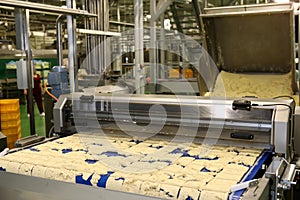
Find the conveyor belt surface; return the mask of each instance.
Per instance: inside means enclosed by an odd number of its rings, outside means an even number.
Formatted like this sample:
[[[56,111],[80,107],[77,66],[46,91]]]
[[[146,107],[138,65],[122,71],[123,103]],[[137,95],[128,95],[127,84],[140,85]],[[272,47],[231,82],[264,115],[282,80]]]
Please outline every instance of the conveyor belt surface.
[[[173,143],[165,141],[157,141],[149,139],[141,140],[128,137],[112,137],[98,136],[90,134],[76,134],[71,136],[65,137],[17,152],[9,154],[4,157],[0,158],[0,170],[15,173],[57,180],[106,188],[114,190],[136,193],[163,198],[176,199],[227,199],[230,187],[239,182],[255,162],[262,150],[233,147],[211,146],[193,144]]]

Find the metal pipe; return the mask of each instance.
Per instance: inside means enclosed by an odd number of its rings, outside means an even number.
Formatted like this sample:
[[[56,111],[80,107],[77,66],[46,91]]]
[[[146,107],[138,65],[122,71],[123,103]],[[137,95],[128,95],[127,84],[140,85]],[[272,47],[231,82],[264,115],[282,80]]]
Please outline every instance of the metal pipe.
[[[150,79],[154,86],[157,82],[157,67],[156,62],[157,64],[156,55],[156,34],[156,21],[151,17],[154,16],[156,11],[156,1],[150,1],[150,15],[151,13],[150,26],[150,63],[151,67],[150,68]],[[153,87],[151,92],[154,93],[155,87]]]
[[[120,14],[120,0],[117,0],[117,22],[120,23],[121,19]],[[118,23],[118,31],[121,32],[121,28],[119,24]]]
[[[91,44],[90,46],[91,48],[91,52],[90,50],[92,65],[93,73],[97,74],[96,59],[96,55],[97,57],[95,50],[95,36],[93,35],[90,36],[91,40]],[[90,0],[91,4],[90,2],[91,9],[90,12],[94,14],[95,12],[94,8],[95,8],[94,0]],[[95,19],[91,19],[91,23],[90,26],[91,30],[94,30],[95,28]]]
[[[134,24],[132,23],[122,22],[110,20],[109,23],[119,25],[127,26],[134,27]]]
[[[87,63],[86,61],[87,72],[91,74],[91,67],[90,50],[90,36],[88,35],[87,34],[85,38],[86,40],[86,57]],[[86,29],[90,29],[89,26],[89,19],[85,18],[84,23],[85,30]],[[85,0],[85,8],[89,13],[90,9],[89,5],[88,0]]]
[[[72,15],[82,15],[96,17],[96,15],[88,13],[88,12],[82,10],[72,9],[71,8],[71,7],[66,8],[44,4],[29,2],[24,1],[8,0],[1,0],[0,3],[0,5],[7,6],[23,8],[32,10],[47,11],[55,13],[65,14]]]
[[[168,69],[167,64],[166,66],[165,55],[166,44],[165,37],[164,20],[164,15],[161,15],[160,19],[161,21],[160,37],[161,41],[158,43],[160,51],[159,50],[160,54],[160,67],[156,66],[160,69],[159,70],[158,76],[163,79],[167,78],[166,77],[166,73],[165,73]]]
[[[76,26],[77,22],[75,17],[73,16],[72,15],[73,21],[73,27],[72,32],[74,37],[73,38],[73,44],[74,50],[73,55],[74,63],[74,88],[76,93],[78,90],[78,79],[76,78],[75,77],[77,77],[78,69],[77,51],[77,47],[76,30]],[[76,7],[76,1],[74,1],[76,0],[72,1],[72,5],[71,5],[74,10]]]
[[[144,36],[143,31],[143,0],[135,0],[134,3],[135,26],[135,53],[135,85],[136,93],[139,94],[143,94],[144,92],[143,71],[144,63],[143,44],[144,39],[143,41]]]
[[[103,47],[102,51],[103,53],[103,60],[101,72],[102,74],[108,65],[106,64],[109,63],[110,63],[110,57],[106,55],[110,55],[110,52],[107,52],[111,49],[109,48],[107,48],[107,43],[106,36],[100,36],[102,39],[101,43],[103,43]],[[108,30],[109,23],[107,23],[109,20],[109,11],[108,0],[103,0],[103,16],[102,20],[103,26],[103,30],[106,31]]]
[[[58,65],[61,66],[62,66],[63,62],[62,48],[62,44],[61,35],[62,24],[61,24],[63,20],[65,17],[65,15],[59,15],[57,19],[56,20],[56,25],[57,41],[57,51]]]
[[[97,49],[97,54],[98,60],[97,58],[98,66],[98,73],[101,74],[103,69],[103,63],[105,58],[104,57],[104,53],[105,53],[102,48],[103,44],[103,38],[102,36],[98,36],[97,39],[98,41],[96,49]],[[97,5],[97,16],[98,14],[97,23],[97,30],[105,31],[103,30],[105,30],[102,23],[104,19],[104,14],[102,13],[106,11],[105,10],[103,6],[103,0],[97,2],[100,2]]]
[[[297,51],[298,58],[298,75],[299,73],[298,78],[298,85],[299,85],[300,85],[300,58],[299,60],[300,56],[300,13],[298,13],[298,34],[297,32],[298,36],[298,42],[297,40],[298,44],[298,48],[297,50],[298,52]],[[300,101],[299,101],[298,106],[300,106]],[[299,98],[300,100],[300,91],[299,93]],[[299,86],[298,87],[298,91],[299,90]]]
[[[29,34],[29,12],[27,9],[25,12],[25,16],[23,13],[22,17],[23,16],[22,22],[23,20],[23,29],[24,45],[26,53],[26,64],[28,87],[27,92],[28,102],[28,111],[30,115],[30,133],[31,135],[35,135],[36,134],[35,125],[34,115],[33,96],[33,80],[32,73],[33,75],[32,62],[32,54],[30,45]]]
[[[74,61],[76,57],[73,56],[76,55],[76,52],[74,52],[74,42],[75,38],[74,31],[74,19],[72,15],[68,15],[67,17],[67,21],[68,39],[68,56],[69,74],[70,88],[70,92],[72,93],[76,91],[75,80],[75,65]],[[66,4],[68,8],[72,8],[72,0],[67,0],[66,3]]]
[[[111,36],[115,36],[120,37],[121,35],[122,34],[117,32],[103,31],[98,30],[82,29],[78,29],[80,28],[76,29],[76,32],[79,33],[83,33],[93,35],[100,35]]]

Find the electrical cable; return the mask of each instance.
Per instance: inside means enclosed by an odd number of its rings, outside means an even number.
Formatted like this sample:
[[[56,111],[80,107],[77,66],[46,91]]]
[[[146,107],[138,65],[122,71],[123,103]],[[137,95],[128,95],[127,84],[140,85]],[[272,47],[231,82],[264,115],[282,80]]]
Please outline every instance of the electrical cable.
[[[290,110],[290,119],[293,112],[293,110],[291,106],[286,104],[281,103],[277,103],[275,104],[251,104],[252,107],[256,107],[261,106],[265,107],[272,106],[285,106],[289,108]]]
[[[47,85],[47,81],[45,81],[44,84],[44,88],[46,93],[56,101],[58,101],[58,98],[53,95],[49,90],[48,92]]]
[[[285,95],[281,95],[283,96],[278,96],[271,98],[274,99],[287,98],[291,99],[293,102],[295,106],[296,104],[295,99],[291,96]]]
[[[50,129],[48,134],[49,138],[52,137],[53,137],[54,130],[54,126],[52,126],[51,129]]]

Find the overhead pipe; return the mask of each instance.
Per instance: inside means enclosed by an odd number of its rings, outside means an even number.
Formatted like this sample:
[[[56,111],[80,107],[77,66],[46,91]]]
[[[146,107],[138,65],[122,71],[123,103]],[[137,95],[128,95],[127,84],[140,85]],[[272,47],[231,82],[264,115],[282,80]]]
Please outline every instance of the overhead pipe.
[[[94,14],[91,14],[86,11],[82,10],[74,9],[71,7],[66,8],[55,6],[45,4],[29,2],[25,1],[7,0],[1,0],[0,3],[0,5],[7,6],[22,8],[33,10],[44,11],[46,11],[51,12],[47,14],[55,13],[55,15],[58,13],[62,14],[75,15],[82,15],[87,16],[98,17]],[[66,0],[68,1],[70,0]]]
[[[96,48],[95,50],[96,44],[96,39],[94,35],[90,35],[91,40],[90,41],[91,43],[90,48],[91,46],[90,52],[92,64],[92,69],[93,73],[97,74],[98,73],[97,68],[97,59],[99,59],[95,57],[97,57],[96,52]],[[91,8],[90,12],[92,13],[95,13],[95,0],[90,0],[90,10]],[[90,26],[91,30],[95,30],[95,19],[91,19],[91,21]]]
[[[56,20],[56,26],[57,42],[57,51],[58,65],[60,66],[64,65],[63,64],[62,43],[61,35],[62,27],[62,23],[65,17],[65,15],[59,15]]]
[[[104,71],[102,69],[103,67],[103,62],[105,58],[104,55],[105,52],[101,49],[101,47],[103,44],[103,39],[102,41],[103,36],[96,36],[96,42],[97,42],[95,47],[96,53],[98,59],[97,60],[97,70],[98,74],[100,74]],[[102,16],[104,10],[102,6],[103,2],[101,1],[96,1],[96,8],[94,13],[97,14],[97,21],[95,21],[95,26],[96,30],[101,30],[105,31],[101,26],[101,18],[103,21],[103,14]]]
[[[72,15],[68,15],[67,17],[67,21],[68,39],[68,61],[69,73],[70,91],[71,93],[76,92],[77,88],[77,85],[75,79],[76,62],[75,64],[76,56],[76,39],[75,34],[76,26],[75,28],[74,18]],[[73,1],[71,0],[67,0],[66,2],[67,8],[73,8]]]
[[[91,74],[91,64],[90,47],[90,37],[87,33],[85,36],[86,44],[86,61],[87,59],[86,65],[88,73]],[[89,23],[89,19],[85,18],[84,21],[84,28],[88,30],[89,28],[90,30]],[[90,12],[89,1],[87,0],[85,0],[84,5],[85,11],[86,9],[89,13]]]

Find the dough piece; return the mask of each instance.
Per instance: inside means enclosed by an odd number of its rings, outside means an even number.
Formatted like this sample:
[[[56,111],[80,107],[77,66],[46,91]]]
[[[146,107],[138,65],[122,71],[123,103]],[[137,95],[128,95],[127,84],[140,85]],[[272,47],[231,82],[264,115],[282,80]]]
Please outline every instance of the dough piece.
[[[161,185],[158,183],[149,181],[145,181],[141,184],[140,193],[140,194],[152,196],[156,196],[157,197],[159,193]]]
[[[179,196],[180,187],[178,186],[165,184],[161,184],[160,187],[159,193],[159,197],[166,199],[177,199],[178,194]]]
[[[160,179],[160,183],[169,185],[178,186],[182,186],[184,185],[186,181],[181,179],[179,179],[175,177],[171,179]]]
[[[200,198],[200,200],[227,200],[228,197],[228,193],[224,193],[220,192],[211,191],[203,190],[205,191],[201,191]]]
[[[185,169],[184,168],[182,165],[180,165],[174,164],[176,165],[171,165],[164,168],[163,171],[170,172],[175,172],[173,173],[179,172]]]
[[[198,200],[198,199],[200,195],[200,191],[198,189],[186,187],[182,187],[181,186],[180,191],[178,199],[180,200],[184,200],[189,199]]]
[[[107,181],[106,184],[106,188],[108,189],[122,191],[122,186],[124,182],[125,179],[122,177],[110,176]]]
[[[45,171],[44,179],[45,178],[52,179],[62,181],[71,182],[75,182],[75,176],[76,176],[74,172],[70,170],[64,171],[60,170],[62,169],[51,168],[47,168]],[[87,177],[89,177],[88,175]]]
[[[17,173],[16,174],[19,172],[19,169],[22,164],[23,163],[15,162],[10,162],[7,164],[6,171],[7,172]]]
[[[10,161],[7,160],[2,158],[4,160],[0,160],[0,167],[4,170],[6,171],[7,169],[7,165],[8,165]]]
[[[195,160],[195,158],[189,157],[181,157],[179,158],[172,163],[183,166],[187,166],[189,164],[193,161]]]
[[[232,159],[232,162],[242,163],[246,165],[252,166],[256,160],[258,158],[251,156],[239,155],[235,157]]]
[[[203,189],[212,178],[210,179],[198,179],[192,180],[185,182],[184,186],[186,187],[198,189],[200,190]]]
[[[45,175],[47,168],[43,166],[39,166],[35,165],[32,169],[32,176],[41,177],[41,178],[45,178]]]
[[[27,175],[31,175],[32,173],[33,165],[31,164],[24,163],[20,165],[18,173],[21,174]]]
[[[156,148],[152,148],[148,146],[151,144],[147,143],[149,144],[145,143],[140,143],[138,144],[133,146],[129,148],[128,149],[127,151],[131,153],[147,154],[151,154],[157,151],[157,149]]]
[[[204,188],[204,190],[216,191],[217,192],[226,193],[230,192],[230,190],[231,186],[237,183],[238,182],[234,180],[230,180],[216,179],[216,178],[214,179],[207,184]]]
[[[247,172],[249,168],[245,166],[236,164],[230,164],[226,165],[220,173],[225,174],[240,175],[241,175]]]
[[[125,179],[122,186],[122,191],[133,193],[139,193],[140,191],[141,185],[143,182],[139,180],[138,180],[135,178],[125,178]]]

